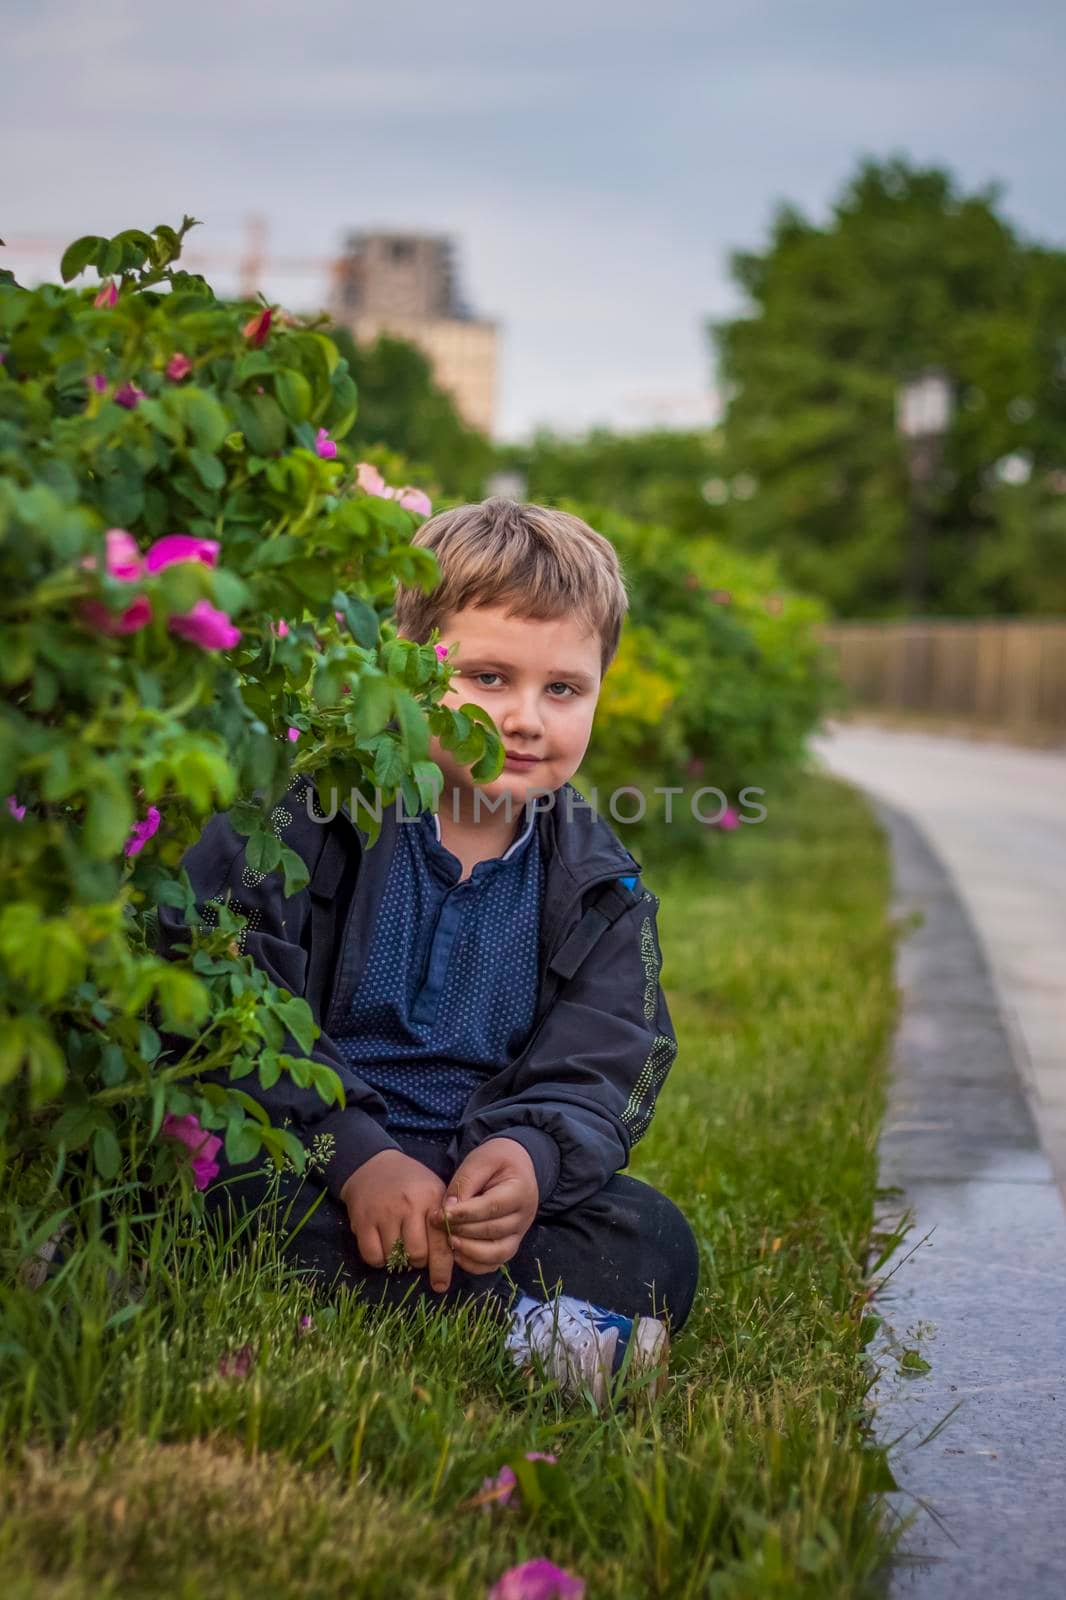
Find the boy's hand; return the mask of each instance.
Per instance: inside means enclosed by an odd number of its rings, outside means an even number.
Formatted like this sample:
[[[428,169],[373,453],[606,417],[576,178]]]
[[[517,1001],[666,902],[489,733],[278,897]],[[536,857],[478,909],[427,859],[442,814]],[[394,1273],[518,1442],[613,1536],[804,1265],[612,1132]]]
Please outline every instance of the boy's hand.
[[[441,1213],[450,1235],[454,1260],[466,1271],[477,1274],[496,1270],[515,1254],[539,1207],[539,1193],[532,1159],[523,1145],[504,1136],[486,1141],[468,1155],[453,1175]]]
[[[396,1242],[402,1239],[411,1266],[428,1267],[431,1287],[442,1293],[450,1287],[453,1267],[453,1255],[442,1223],[431,1224],[430,1213],[438,1214],[446,1186],[441,1179],[423,1164],[399,1151],[384,1150],[369,1159],[348,1178],[339,1195],[348,1212],[350,1224],[363,1260],[372,1267],[383,1268]]]

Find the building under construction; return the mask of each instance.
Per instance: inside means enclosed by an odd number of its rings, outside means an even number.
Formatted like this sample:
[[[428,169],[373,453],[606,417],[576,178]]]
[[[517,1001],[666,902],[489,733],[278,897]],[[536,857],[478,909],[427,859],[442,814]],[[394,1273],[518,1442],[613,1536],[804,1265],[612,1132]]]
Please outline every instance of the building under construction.
[[[408,340],[423,351],[431,363],[437,383],[451,395],[462,418],[490,436],[495,428],[497,331],[495,323],[475,318],[458,293],[454,243],[446,237],[390,232],[361,232],[350,235],[334,270],[334,299],[330,311],[336,322],[349,328],[357,342],[373,342],[381,333]]]

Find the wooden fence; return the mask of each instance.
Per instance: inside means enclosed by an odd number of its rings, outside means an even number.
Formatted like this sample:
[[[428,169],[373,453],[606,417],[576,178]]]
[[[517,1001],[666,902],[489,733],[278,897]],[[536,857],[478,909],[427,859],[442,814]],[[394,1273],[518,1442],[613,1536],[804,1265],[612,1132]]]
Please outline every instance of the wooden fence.
[[[819,634],[834,656],[852,707],[942,716],[1020,735],[1066,733],[1066,619],[969,619],[924,621],[840,622],[824,625]]]

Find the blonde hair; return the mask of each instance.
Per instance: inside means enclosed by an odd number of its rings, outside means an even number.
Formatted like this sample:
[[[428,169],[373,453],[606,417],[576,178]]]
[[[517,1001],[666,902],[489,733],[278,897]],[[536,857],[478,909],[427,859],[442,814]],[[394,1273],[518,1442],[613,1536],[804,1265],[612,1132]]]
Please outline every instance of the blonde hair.
[[[404,636],[422,642],[453,613],[469,606],[490,606],[509,602],[514,615],[534,619],[554,619],[571,613],[583,618],[600,639],[603,674],[616,653],[628,601],[618,555],[608,540],[576,516],[559,510],[496,497],[443,511],[420,526],[411,543],[434,551],[442,579],[429,595],[414,587],[399,585],[394,608],[398,629]]]

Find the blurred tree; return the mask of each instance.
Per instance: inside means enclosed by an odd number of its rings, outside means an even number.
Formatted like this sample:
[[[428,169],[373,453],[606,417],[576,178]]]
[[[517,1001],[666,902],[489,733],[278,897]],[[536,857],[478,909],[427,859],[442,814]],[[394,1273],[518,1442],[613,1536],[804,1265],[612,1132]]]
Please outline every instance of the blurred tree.
[[[902,611],[910,510],[905,460],[894,424],[899,381],[920,369],[941,365],[954,379],[957,405],[933,499],[929,613],[1062,612],[1066,600],[1066,253],[1023,242],[999,213],[996,187],[967,196],[944,171],[865,161],[820,229],[787,205],[778,210],[767,251],[734,256],[733,275],[750,300],[747,315],[712,327],[728,402],[722,475],[716,494],[726,508],[729,537],[744,549],[775,551],[789,580],[824,597],[839,614],[886,615]]]
[[[501,465],[525,474],[529,499],[548,504],[570,498],[591,502],[640,521],[656,522],[682,533],[707,533],[722,521],[709,510],[702,487],[715,472],[719,441],[711,430],[685,431],[657,430],[634,434],[618,434],[599,428],[581,439],[567,439],[545,430],[537,433],[531,443],[502,446],[500,452]]]
[[[347,362],[359,394],[358,412],[349,443],[356,452],[363,446],[385,444],[405,458],[418,482],[429,477],[445,498],[481,499],[486,476],[492,471],[496,452],[488,439],[461,419],[450,396],[435,384],[429,359],[409,342],[383,336],[371,345],[358,345],[346,328],[338,327],[327,330]]]

